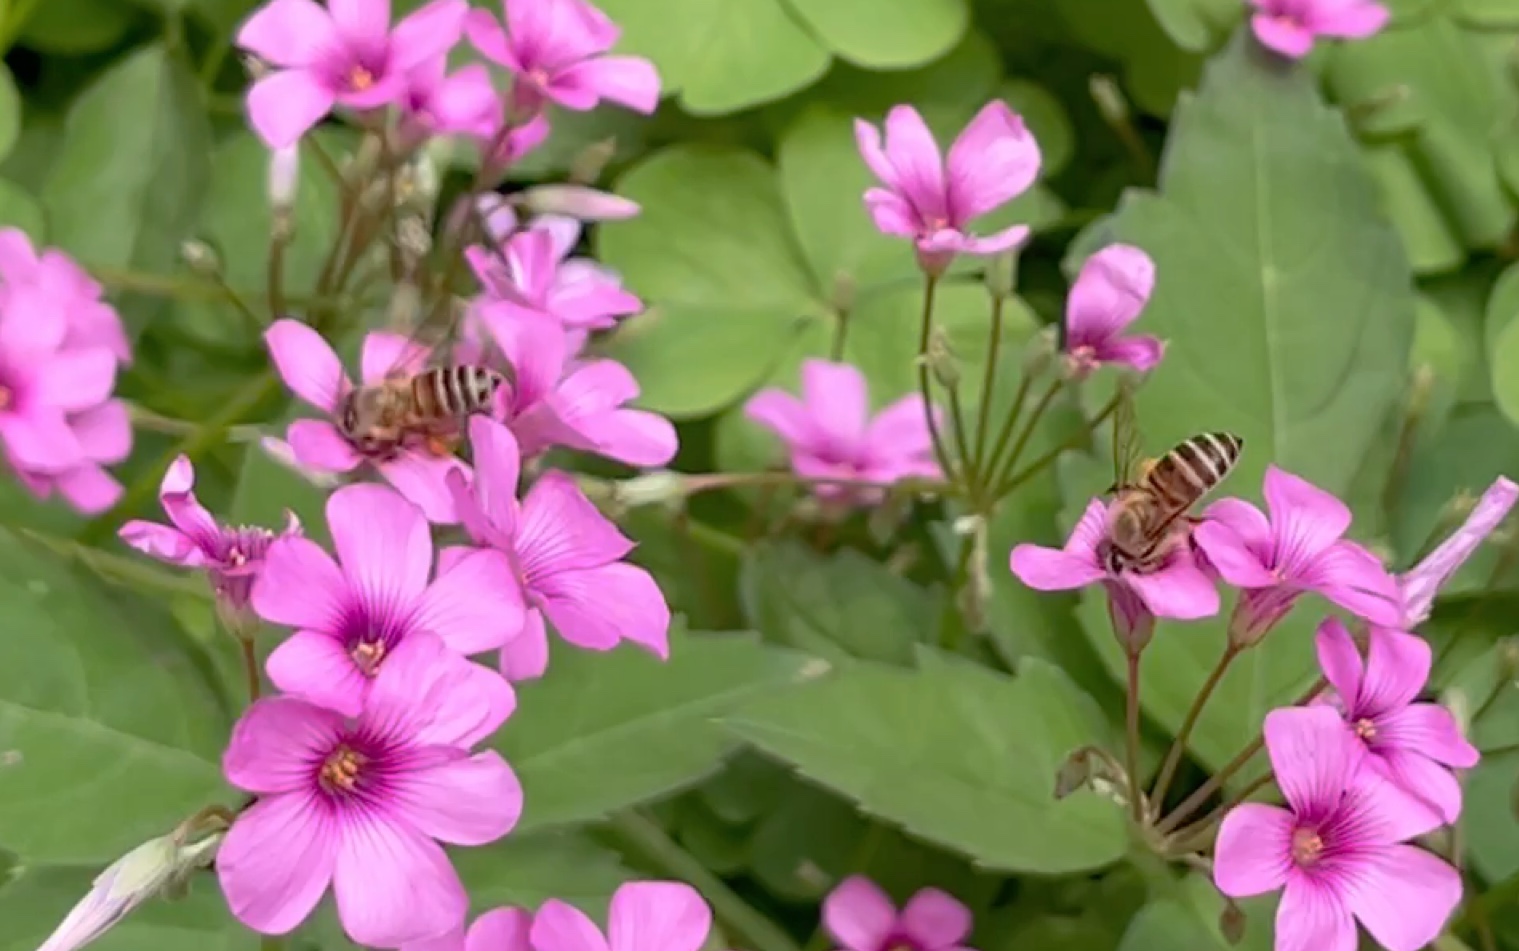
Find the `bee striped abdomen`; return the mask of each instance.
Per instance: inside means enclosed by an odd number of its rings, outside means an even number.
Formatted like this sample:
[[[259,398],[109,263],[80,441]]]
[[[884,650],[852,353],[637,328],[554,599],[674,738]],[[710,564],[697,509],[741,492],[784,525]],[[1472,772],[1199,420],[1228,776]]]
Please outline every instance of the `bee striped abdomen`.
[[[489,411],[494,394],[505,381],[504,376],[484,366],[460,364],[429,369],[413,378],[412,383],[413,396],[420,418],[427,419],[458,418]]]
[[[1167,508],[1177,510],[1188,508],[1225,478],[1239,459],[1244,442],[1232,433],[1200,433],[1184,441],[1173,448],[1152,467],[1143,480],[1145,488],[1159,496]]]

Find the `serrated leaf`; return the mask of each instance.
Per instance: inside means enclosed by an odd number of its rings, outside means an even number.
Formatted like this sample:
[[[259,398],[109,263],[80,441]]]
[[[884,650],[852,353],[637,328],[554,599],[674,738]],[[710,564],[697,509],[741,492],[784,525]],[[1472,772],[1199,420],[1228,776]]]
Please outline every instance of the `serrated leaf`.
[[[980,866],[1001,871],[1058,874],[1096,869],[1119,859],[1126,846],[1122,817],[1114,804],[1083,792],[1057,803],[1053,796],[1054,775],[1063,757],[1079,746],[1100,742],[1105,731],[1098,710],[1057,668],[1031,659],[1014,680],[973,665],[924,651],[917,671],[861,662],[815,683],[796,686],[752,702],[722,719],[729,729],[767,753],[793,765],[804,776],[850,797],[866,812],[901,826],[911,835],[963,853]]]
[[[682,788],[715,771],[735,746],[735,740],[710,720],[755,694],[774,689],[799,677],[806,663],[801,655],[766,647],[755,636],[741,633],[693,634],[672,630],[670,659],[666,662],[626,645],[606,654],[572,649],[554,651],[546,678],[519,686],[517,711],[494,741],[517,772],[525,788],[526,810],[518,831],[599,819],[613,812]]]

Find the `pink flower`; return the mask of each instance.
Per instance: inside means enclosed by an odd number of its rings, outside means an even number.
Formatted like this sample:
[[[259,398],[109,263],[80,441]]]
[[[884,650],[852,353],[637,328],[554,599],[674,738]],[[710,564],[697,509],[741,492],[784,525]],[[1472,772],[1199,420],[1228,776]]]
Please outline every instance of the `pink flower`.
[[[445,55],[460,39],[468,6],[466,0],[434,0],[390,27],[390,0],[329,0],[325,9],[313,0],[271,0],[244,23],[236,37],[237,44],[277,68],[256,81],[248,95],[249,123],[271,149],[292,145],[336,106],[357,110],[371,110],[399,102],[406,93],[408,75],[418,67]]]
[[[533,916],[524,909],[513,907],[501,907],[482,914],[464,931],[462,927],[437,938],[404,944],[398,951],[530,951],[529,932]]]
[[[966,951],[962,946],[971,931],[973,922],[970,910],[949,894],[934,888],[924,888],[918,891],[899,912],[887,895],[870,879],[856,875],[843,880],[825,897],[822,908],[822,926],[837,942],[841,951],[889,951],[906,948],[915,951]]]
[[[301,924],[331,885],[345,933],[358,945],[389,948],[443,935],[462,925],[468,898],[440,842],[478,846],[501,838],[516,824],[522,809],[522,788],[509,766],[493,750],[471,755],[469,749],[496,730],[512,711],[515,701],[511,688],[501,677],[448,651],[439,639],[424,632],[401,643],[378,674],[361,710],[352,718],[289,696],[257,700],[237,723],[223,762],[227,781],[259,798],[236,818],[217,855],[216,868],[231,911],[248,927],[266,934],[286,934]]]
[[[1519,498],[1519,485],[1500,476],[1484,493],[1463,525],[1412,569],[1399,577],[1398,583],[1402,599],[1401,618],[1398,627],[1411,630],[1428,619],[1438,591],[1504,519]]]
[[[1092,499],[1062,550],[1029,544],[1018,544],[1010,554],[1010,570],[1028,587],[1046,591],[1071,590],[1102,582],[1115,602],[1115,622],[1121,615],[1130,617],[1130,624],[1143,624],[1137,608],[1142,605],[1150,615],[1186,620],[1212,616],[1219,610],[1219,596],[1214,584],[1199,566],[1189,545],[1176,545],[1161,569],[1149,573],[1123,572],[1110,575],[1097,551],[1107,537],[1108,507],[1101,499]]]
[[[946,163],[920,114],[910,105],[892,107],[886,118],[884,150],[878,129],[863,120],[856,120],[856,141],[864,161],[886,188],[870,188],[863,198],[877,228],[884,233],[914,239],[922,267],[931,273],[942,273],[957,253],[991,255],[1022,244],[1030,230],[1018,224],[986,238],[973,237],[965,229],[973,219],[997,208],[1032,186],[1042,162],[1039,147],[1019,116],[1000,101],[992,101],[979,112],[951,146]]]
[[[437,455],[424,446],[407,446],[390,455],[378,455],[348,441],[331,419],[337,412],[342,397],[353,388],[335,351],[317,331],[293,319],[276,320],[264,334],[271,357],[284,382],[298,397],[330,417],[326,420],[298,420],[290,424],[285,435],[299,466],[317,473],[348,473],[367,463],[411,501],[422,507],[428,518],[443,525],[458,521],[444,480],[448,472],[464,466],[454,455]],[[423,367],[427,355],[396,334],[377,332],[366,335],[361,356],[362,379],[366,385],[378,383],[394,368],[414,373]]]
[[[492,301],[476,308],[476,313],[513,371],[515,385],[506,396],[506,421],[517,439],[524,457],[532,457],[554,446],[590,452],[634,467],[663,466],[673,458],[679,445],[676,432],[671,422],[658,414],[624,407],[639,394],[638,384],[626,367],[610,359],[571,361],[571,339],[558,321]]]
[[[490,171],[487,177],[494,180],[522,158],[536,149],[546,140],[550,131],[550,126],[546,116],[540,113],[526,119],[510,117],[504,107],[495,116],[489,127],[473,137],[480,147],[481,161]]]
[[[1250,22],[1256,37],[1264,46],[1289,59],[1300,59],[1310,51],[1317,37],[1366,38],[1380,31],[1390,18],[1387,9],[1373,0],[1250,0],[1256,11]]]
[[[479,417],[470,421],[470,440],[477,464],[474,482],[468,485],[462,473],[449,479],[464,525],[474,543],[505,556],[521,583],[529,609],[522,634],[503,647],[502,670],[514,681],[542,676],[549,660],[544,616],[565,640],[581,648],[605,651],[626,639],[666,660],[668,656],[669,607],[650,573],[624,560],[635,545],[594,507],[567,474],[552,470],[538,479],[519,506],[517,499],[520,453],[510,430],[495,421]]]
[[[1379,560],[1358,545],[1341,539],[1351,524],[1351,511],[1341,500],[1310,483],[1273,465],[1268,467],[1263,488],[1270,518],[1242,499],[1223,499],[1209,506],[1194,534],[1198,546],[1226,581],[1244,589],[1236,607],[1230,635],[1253,644],[1285,614],[1303,593],[1314,592],[1374,624],[1393,625],[1399,621],[1399,598],[1396,584]]]
[[[1316,638],[1319,665],[1334,689],[1328,699],[1338,709],[1369,756],[1368,764],[1380,770],[1390,781],[1436,811],[1444,823],[1453,823],[1461,813],[1462,797],[1460,785],[1447,767],[1469,768],[1478,764],[1479,752],[1463,737],[1452,713],[1439,704],[1414,702],[1425,686],[1432,666],[1432,652],[1427,642],[1412,634],[1390,628],[1370,627],[1368,654],[1364,663],[1347,628],[1339,621],[1330,617],[1319,626]]]
[[[401,99],[403,140],[417,145],[430,136],[459,134],[482,138],[491,135],[498,123],[502,104],[486,67],[478,63],[467,65],[449,75],[446,55],[440,55],[412,69],[406,77],[406,87]]]
[[[1160,362],[1165,345],[1157,338],[1148,335],[1124,336],[1123,331],[1137,319],[1152,294],[1155,278],[1155,265],[1146,253],[1137,247],[1117,243],[1098,251],[1084,262],[1067,299],[1064,348],[1074,376],[1084,377],[1103,365],[1122,365],[1140,372],[1147,372]]]
[[[1363,768],[1364,752],[1334,712],[1325,706],[1277,709],[1265,717],[1267,751],[1288,808],[1246,802],[1224,817],[1215,848],[1214,881],[1222,893],[1238,898],[1282,890],[1275,931],[1278,951],[1356,951],[1356,919],[1380,945],[1392,951],[1416,951],[1435,939],[1462,895],[1460,874],[1433,855],[1405,842],[1438,826],[1438,819],[1387,785],[1375,770]]]
[[[269,656],[266,668],[271,681],[284,691],[353,717],[362,709],[378,675],[403,643],[427,631],[438,636],[453,650],[468,655],[502,646],[522,629],[524,608],[516,581],[491,554],[446,548],[435,580],[429,582],[434,554],[428,525],[419,509],[385,486],[359,483],[336,490],[327,501],[326,516],[338,558],[336,564],[318,544],[304,537],[285,536],[270,544],[250,599],[255,612],[269,622],[298,629]]]
[[[634,295],[622,289],[620,276],[585,257],[567,257],[580,238],[581,224],[573,218],[543,215],[533,220],[525,229],[509,231],[496,252],[477,246],[466,249],[466,258],[487,295],[499,302],[506,313],[521,309],[551,316],[571,329],[603,329],[615,326],[617,318],[639,312],[643,303]],[[492,215],[492,229],[508,224],[510,209]]]
[[[529,938],[533,951],[699,951],[707,940],[712,924],[712,913],[698,892],[687,883],[671,881],[632,881],[619,886],[612,896],[607,917],[608,925],[605,935],[585,913],[555,898],[544,902],[533,918]]]
[[[266,552],[277,536],[273,531],[258,526],[226,526],[218,523],[214,516],[199,502],[193,490],[195,474],[190,458],[182,454],[170,465],[161,482],[159,500],[172,525],[166,525],[134,519],[121,526],[119,537],[128,545],[162,562],[189,568],[205,569],[220,604],[227,610],[240,613],[247,608],[254,580],[262,569]],[[284,536],[299,536],[302,528],[295,514],[287,509]]]
[[[11,459],[12,470],[23,487],[40,499],[48,499],[55,490],[76,510],[89,516],[107,511],[117,503],[123,494],[122,485],[103,467],[124,461],[130,453],[133,437],[129,414],[124,404],[118,400],[109,400],[99,406],[69,415],[67,424],[82,451],[82,462],[57,474],[24,470]]]
[[[122,364],[129,365],[132,361],[130,345],[120,317],[116,310],[102,299],[104,291],[72,258],[58,249],[48,248],[38,253],[25,233],[15,228],[0,228],[0,281],[9,286],[34,286],[52,301],[55,311],[64,317],[67,327],[62,344],[63,349],[84,349],[105,348]]]
[[[583,0],[503,0],[506,29],[485,10],[472,10],[465,25],[469,40],[487,58],[510,70],[514,76],[514,111],[520,114],[539,113],[546,99],[574,111],[588,111],[606,99],[647,115],[656,109],[661,83],[653,65],[641,57],[605,55],[619,40],[621,30],[601,11]]]
[[[801,399],[780,389],[766,389],[750,397],[743,410],[749,419],[774,432],[790,450],[792,469],[803,478],[847,480],[886,484],[909,478],[937,479],[943,476],[934,457],[927,416],[921,396],[914,394],[898,399],[871,418],[866,381],[860,370],[851,364],[808,359],[801,364]],[[886,495],[883,489],[823,484],[814,487],[818,498],[844,504],[877,505]]]

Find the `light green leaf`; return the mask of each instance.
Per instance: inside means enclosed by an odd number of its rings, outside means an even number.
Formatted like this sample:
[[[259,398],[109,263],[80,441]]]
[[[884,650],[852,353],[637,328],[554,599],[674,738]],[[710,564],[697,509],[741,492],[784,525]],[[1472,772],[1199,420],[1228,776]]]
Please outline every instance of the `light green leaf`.
[[[1366,145],[1363,153],[1369,173],[1378,185],[1382,198],[1382,207],[1399,233],[1413,270],[1420,275],[1451,271],[1461,266],[1466,256],[1465,247],[1425,185],[1424,181],[1410,159],[1405,144],[1394,143]]]
[[[33,4],[19,37],[21,43],[42,52],[73,56],[103,51],[115,46],[142,17],[141,12],[130,4],[109,0],[49,0]]]
[[[1342,118],[1319,99],[1310,74],[1281,71],[1242,33],[1208,70],[1199,93],[1177,106],[1158,194],[1128,194],[1114,219],[1095,230],[1102,237],[1143,247],[1156,261],[1157,288],[1137,327],[1168,340],[1166,360],[1138,394],[1138,413],[1147,452],[1155,453],[1196,432],[1223,429],[1242,435],[1246,449],[1227,491],[1256,498],[1266,466],[1273,463],[1339,495],[1347,492],[1405,383],[1416,301],[1405,256],[1384,217]],[[1303,634],[1289,626],[1238,659],[1220,691],[1230,702],[1209,704],[1191,739],[1192,750],[1210,766],[1221,766],[1258,733],[1264,712],[1300,693],[1315,669]],[[1162,631],[1145,655],[1144,709],[1174,731],[1223,647],[1223,619],[1187,630]],[[1091,639],[1120,679],[1123,668],[1098,592],[1088,592],[1083,609]],[[1106,482],[1104,471],[1087,488],[1066,497],[1071,519]]]
[[[175,52],[154,44],[143,47],[98,76],[73,104],[67,119],[64,141],[42,194],[54,242],[89,266],[139,269],[157,274],[174,270],[181,246],[197,221],[210,173],[210,132],[193,75]],[[140,329],[141,316],[124,307],[126,318]]]
[[[156,900],[142,906],[88,947],[95,951],[241,951],[249,940],[249,932],[230,915],[212,874],[197,876],[187,898],[172,902]],[[34,951],[62,920],[72,907],[89,892],[96,870],[73,867],[42,867],[24,867],[17,877],[0,889],[0,920],[6,923],[0,931],[0,951]]]
[[[22,120],[22,103],[10,70],[0,63],[0,159],[8,156],[15,146],[20,135]]]
[[[180,820],[216,799],[222,788],[218,759],[230,717],[189,659],[172,618],[144,599],[100,584],[39,547],[0,532],[0,659],[0,844],[32,863],[107,863],[150,837],[166,833]]]
[[[842,58],[859,66],[877,69],[897,69],[917,66],[939,57],[958,41],[965,31],[968,19],[967,4],[962,0],[789,0],[789,5],[806,25],[830,48]]]
[[[46,224],[43,209],[39,202],[18,185],[6,179],[0,179],[0,227],[16,227],[25,232],[34,244],[40,245],[46,242]]]
[[[519,830],[589,821],[686,786],[716,770],[735,742],[710,720],[752,695],[774,689],[803,675],[803,656],[764,646],[754,636],[740,633],[687,634],[678,629],[671,632],[670,659],[666,662],[626,645],[606,654],[574,649],[554,650],[547,678],[518,686],[518,710],[497,736],[496,744],[523,780],[527,808]]]
[[[1104,730],[1098,709],[1056,668],[1031,659],[1013,680],[958,659],[946,659],[924,649],[916,672],[862,661],[820,681],[777,692],[746,705],[723,719],[729,728],[764,751],[794,766],[803,776],[846,795],[868,813],[903,827],[910,834],[968,855],[977,865],[994,870],[1056,874],[1096,869],[1119,859],[1126,848],[1123,820],[1113,804],[1083,792],[1057,803],[1053,797],[1053,779],[1064,757],[1075,748],[1101,741]]]
[[[1486,335],[1490,342],[1488,362],[1492,377],[1492,390],[1494,402],[1509,420],[1519,425],[1519,265],[1509,265],[1495,284],[1487,305],[1485,319]]]
[[[1206,51],[1225,35],[1239,22],[1244,6],[1231,0],[1148,0],[1148,6],[1163,29],[1181,48],[1197,52]]]
[[[1453,12],[1463,22],[1477,27],[1508,28],[1519,27],[1519,8],[1505,0],[1458,0],[1453,5]]]
[[[766,111],[784,115],[788,125],[796,112],[813,103],[853,116],[877,120],[893,105],[910,102],[927,115],[946,113],[963,123],[991,97],[1001,72],[998,49],[983,32],[973,28],[946,55],[917,69],[885,72],[864,69],[845,63],[837,63],[804,99],[787,100],[796,104],[789,109],[784,102]]]
[[[496,843],[484,847],[454,850],[451,856],[470,895],[473,915],[505,904],[534,909],[550,898],[568,901],[602,920],[612,892],[632,876],[615,854],[603,848],[583,833],[543,831],[525,834],[515,832]]]
[[[1246,927],[1243,939],[1238,945],[1230,944],[1220,932],[1219,917],[1225,905],[1213,885],[1203,876],[1189,875],[1185,880],[1176,884],[1169,894],[1163,894],[1141,909],[1131,921],[1117,951],[1150,951],[1162,948],[1172,951],[1269,951],[1273,946],[1273,901],[1269,898],[1241,902],[1241,908],[1246,912]]]

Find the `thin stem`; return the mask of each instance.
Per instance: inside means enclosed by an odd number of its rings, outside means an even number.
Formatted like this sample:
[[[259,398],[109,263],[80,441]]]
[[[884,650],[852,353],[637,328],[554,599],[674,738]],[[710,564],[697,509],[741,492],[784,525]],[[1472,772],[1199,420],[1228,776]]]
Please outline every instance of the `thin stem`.
[[[258,700],[261,693],[261,683],[255,643],[252,637],[241,635],[235,635],[239,641],[246,679],[249,700],[250,704]]]
[[[952,426],[956,449],[956,455],[961,465],[965,486],[975,486],[977,476],[976,469],[972,462],[971,448],[967,438],[967,429],[962,404],[957,387],[946,387],[950,405]]]
[[[938,279],[935,275],[927,275],[925,279],[923,304],[920,325],[920,335],[918,345],[918,382],[932,444],[937,462],[946,479],[954,481],[954,474],[935,418],[929,385],[929,371],[927,356],[932,324],[932,314]]]
[[[1082,444],[1096,428],[1115,412],[1120,398],[1115,396],[1088,423],[1086,427],[1060,445],[1041,456],[1000,483],[992,494],[993,499],[1000,500],[1010,494],[1059,459],[1064,453],[1080,448]]]
[[[993,295],[991,308],[988,349],[980,399],[978,406],[974,458],[974,469],[984,475],[990,473],[986,466],[989,448],[987,444],[988,428],[993,398],[1002,334],[1004,299]],[[1020,387],[1020,391],[1026,394],[1026,387]]]
[[[285,253],[289,243],[287,236],[283,234],[274,234],[271,239],[266,270],[267,299],[271,321],[276,321],[285,315],[287,305],[284,297],[285,271]]]
[[[830,352],[830,359],[834,362],[842,362],[849,323],[849,312],[845,310],[839,310],[836,315],[836,322]]]
[[[199,431],[202,425],[193,421],[168,417],[157,413],[139,404],[128,401],[126,403],[132,425],[136,428],[177,436],[189,436]]]
[[[1139,722],[1140,666],[1141,651],[1130,650],[1126,652],[1127,664],[1126,721],[1126,769],[1131,810],[1134,821],[1141,824],[1144,820],[1144,809],[1141,797],[1139,773],[1139,753],[1140,745]]]
[[[1164,799],[1179,764],[1187,741],[1204,707],[1230,665],[1240,652],[1240,648],[1228,643],[1218,662],[1208,676],[1195,698],[1183,721],[1182,725],[1167,754],[1151,797],[1156,810],[1163,808]]]
[[[988,464],[988,471],[997,474],[990,484],[997,485],[1007,481],[1009,474],[1017,463],[1031,438],[1040,420],[1064,384],[1064,380],[1056,377],[1033,407],[1023,428],[1014,441],[1006,458],[1000,457],[1001,447],[996,450]]]
[[[1209,797],[1260,752],[1264,747],[1264,739],[1260,735],[1221,770],[1210,778],[1190,795],[1170,814],[1156,828],[1162,834],[1169,832],[1190,816],[1207,801]],[[1157,803],[1157,809],[1162,807]]]
[[[1202,819],[1168,836],[1171,844],[1185,850],[1202,835],[1232,810],[1247,800],[1252,795],[1272,782],[1274,776],[1268,772],[1256,778],[1236,795],[1209,813]]]
[[[798,946],[775,922],[751,906],[693,856],[667,835],[663,829],[639,812],[629,810],[617,814],[610,820],[608,831],[622,849],[634,852],[664,873],[691,884],[711,905],[714,915],[727,933],[755,951],[799,951]]]

